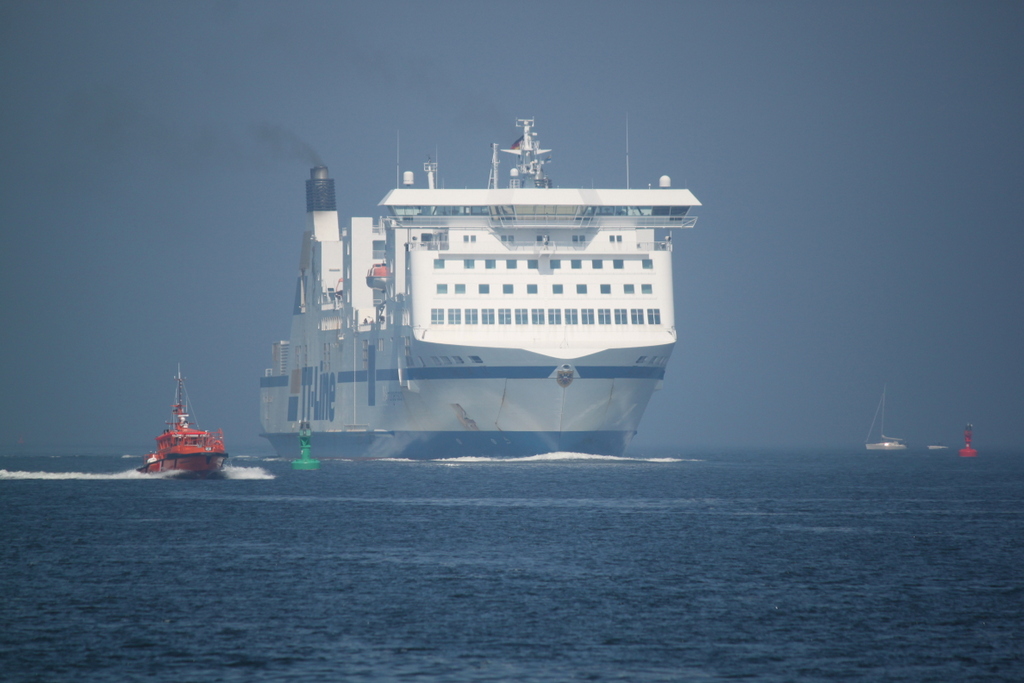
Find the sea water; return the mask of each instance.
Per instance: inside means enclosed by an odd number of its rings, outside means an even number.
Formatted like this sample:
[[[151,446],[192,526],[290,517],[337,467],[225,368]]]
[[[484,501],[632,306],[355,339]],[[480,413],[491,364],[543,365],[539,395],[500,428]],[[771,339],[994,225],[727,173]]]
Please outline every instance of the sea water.
[[[416,462],[323,460],[319,471],[294,471],[287,461],[257,455],[232,457],[225,480],[195,481],[136,474],[139,456],[70,450],[0,455],[0,679],[7,681],[769,681],[815,680],[986,681],[1024,679],[1024,453],[983,452],[976,459],[959,459],[955,452],[660,452],[619,459],[579,454],[555,454],[510,461],[470,458]]]

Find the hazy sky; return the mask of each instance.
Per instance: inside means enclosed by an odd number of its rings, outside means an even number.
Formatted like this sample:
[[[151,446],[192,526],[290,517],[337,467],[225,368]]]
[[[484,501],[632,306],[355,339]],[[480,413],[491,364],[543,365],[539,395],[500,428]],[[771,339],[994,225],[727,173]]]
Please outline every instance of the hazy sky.
[[[631,184],[642,187],[666,173],[701,199],[697,228],[674,237],[679,343],[640,428],[634,450],[670,445],[681,447],[857,446],[863,442],[883,386],[888,385],[887,432],[921,446],[938,440],[957,445],[964,422],[974,421],[977,447],[1024,446],[1024,2],[31,2],[0,1],[0,281],[2,288],[0,442],[119,444],[136,453],[150,446],[169,412],[176,364],[182,363],[201,427],[224,429],[233,453],[260,443],[258,379],[270,362],[270,344],[288,336],[309,166],[319,157],[337,180],[341,216],[371,216],[396,179],[396,139],[403,169],[420,171],[428,155],[437,157],[446,187],[486,186],[491,142],[512,143],[516,117],[534,117],[541,142],[554,150],[549,173],[560,186],[625,187],[625,129],[628,115]]]

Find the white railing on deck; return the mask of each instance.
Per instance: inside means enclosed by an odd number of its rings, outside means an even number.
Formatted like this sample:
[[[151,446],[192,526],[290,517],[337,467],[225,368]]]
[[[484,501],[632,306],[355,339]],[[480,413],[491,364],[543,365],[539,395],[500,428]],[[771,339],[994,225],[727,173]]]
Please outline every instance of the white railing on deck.
[[[380,223],[389,229],[402,228],[456,228],[479,227],[507,229],[539,229],[550,228],[554,229],[647,228],[655,227],[672,228],[693,228],[697,220],[697,216],[590,216],[582,217],[551,215],[534,218],[497,217],[479,216],[385,216]],[[374,232],[381,228],[375,226]]]

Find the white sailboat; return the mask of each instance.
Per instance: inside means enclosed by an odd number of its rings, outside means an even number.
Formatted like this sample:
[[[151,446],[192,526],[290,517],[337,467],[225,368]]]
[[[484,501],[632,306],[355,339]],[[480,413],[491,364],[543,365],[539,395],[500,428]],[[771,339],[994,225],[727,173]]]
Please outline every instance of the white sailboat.
[[[884,385],[880,401],[867,436],[865,442],[866,450],[905,450],[907,447],[902,438],[890,437],[884,435],[884,425],[885,405],[886,389]],[[873,432],[875,423],[878,419],[881,414],[880,433],[880,441],[876,442],[870,442],[871,436]]]

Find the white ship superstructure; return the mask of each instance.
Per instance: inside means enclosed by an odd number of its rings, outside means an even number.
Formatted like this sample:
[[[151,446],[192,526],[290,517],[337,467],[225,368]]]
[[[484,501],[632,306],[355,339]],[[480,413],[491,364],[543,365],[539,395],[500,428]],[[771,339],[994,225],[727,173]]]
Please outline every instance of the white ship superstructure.
[[[667,176],[653,189],[565,189],[551,186],[531,120],[519,120],[524,136],[508,151],[518,157],[508,188],[498,188],[496,157],[488,189],[437,189],[435,164],[426,163],[427,187],[414,188],[411,173],[379,203],[388,213],[380,219],[352,218],[348,225],[339,224],[332,183],[325,167],[315,167],[307,184],[307,227],[303,240],[290,341],[274,344],[275,365],[261,380],[263,432],[282,456],[296,455],[300,423],[309,422],[316,457],[394,457],[427,458],[467,455],[526,455],[560,451],[621,455],[631,441],[652,393],[659,387],[677,336],[673,308],[671,230],[693,227],[696,219],[687,212],[699,203],[689,190],[671,188]]]

